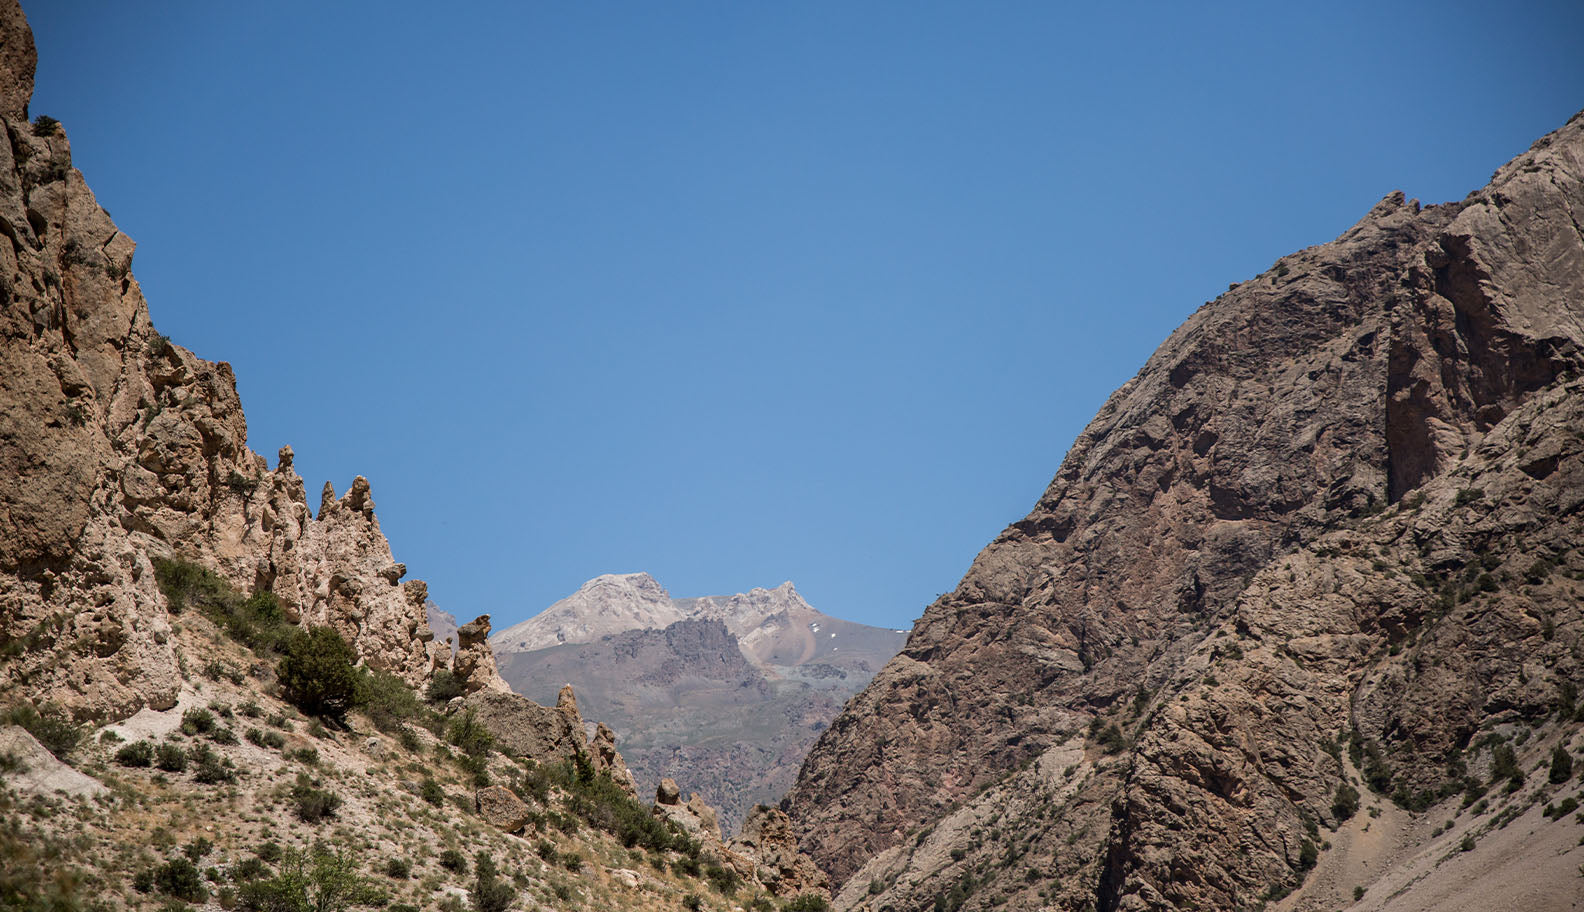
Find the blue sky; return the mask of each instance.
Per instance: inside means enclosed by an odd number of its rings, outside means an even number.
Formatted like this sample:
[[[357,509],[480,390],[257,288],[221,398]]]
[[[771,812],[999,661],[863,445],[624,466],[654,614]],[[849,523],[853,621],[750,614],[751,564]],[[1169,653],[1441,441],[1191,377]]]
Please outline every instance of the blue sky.
[[[1032,506],[1086,420],[1191,310],[1290,251],[1332,239],[1394,188],[1429,202],[1457,199],[1584,105],[1584,3],[1078,4],[1036,3],[127,3],[59,0],[25,3],[42,57],[32,112],[60,118],[91,186],[139,248],[134,266],[159,330],[200,355],[234,364],[255,449],[269,456],[289,442],[311,490],[368,475],[393,549],[443,606],[466,618],[488,611],[499,627],[530,615],[598,573],[649,570],[677,595],[721,594],[792,579],[817,608],[856,620],[902,627],[957,581],[981,546]]]

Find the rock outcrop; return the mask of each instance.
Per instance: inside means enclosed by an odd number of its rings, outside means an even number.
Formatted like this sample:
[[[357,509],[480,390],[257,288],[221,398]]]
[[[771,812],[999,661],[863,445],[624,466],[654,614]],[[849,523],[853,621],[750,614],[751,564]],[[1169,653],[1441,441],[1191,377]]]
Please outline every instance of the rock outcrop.
[[[508,788],[500,786],[488,786],[478,790],[475,794],[475,808],[483,819],[492,826],[506,832],[516,832],[522,829],[534,815],[530,807]]]
[[[572,689],[564,687],[554,708],[546,707],[513,693],[494,690],[481,690],[461,700],[460,711],[469,712],[491,733],[497,747],[509,755],[527,758],[542,763],[557,763],[583,756],[591,762],[596,772],[606,773],[631,796],[637,797],[636,783],[616,747],[615,734],[607,727],[599,724],[591,744]]]
[[[407,580],[378,525],[368,482],[359,476],[340,498],[328,487],[314,516],[287,447],[273,469],[247,446],[247,427],[230,365],[200,359],[156,332],[131,267],[135,243],[117,229],[74,168],[66,132],[52,120],[26,121],[35,58],[31,34],[16,2],[0,3],[0,109],[6,135],[0,145],[0,581],[0,642],[17,654],[0,665],[0,703],[24,685],[78,718],[128,715],[143,706],[170,707],[180,685],[165,602],[155,578],[153,559],[175,557],[215,569],[240,591],[272,590],[295,622],[335,627],[365,663],[419,685],[451,660],[443,644],[433,643],[424,615],[425,584]]]
[[[498,668],[487,641],[490,629],[489,615],[483,615],[456,629],[457,645],[452,664],[455,676],[468,693],[487,690],[502,693],[510,693],[511,689],[498,673]]]
[[[1247,908],[1302,887],[1310,867],[1331,865],[1317,827],[1342,828],[1336,795],[1362,776],[1412,810],[1488,786],[1494,745],[1524,729],[1516,744],[1568,745],[1579,727],[1572,714],[1584,628],[1574,578],[1584,572],[1578,509],[1583,501],[1578,373],[1584,360],[1584,117],[1573,118],[1460,203],[1423,207],[1394,193],[1334,242],[1295,253],[1197,311],[1108,402],[1076,442],[1039,504],[983,550],[957,588],[929,607],[903,649],[819,739],[786,803],[804,846],[844,887],[837,906],[919,908],[939,897],[968,908]],[[1315,894],[1316,908],[1344,906],[1348,897]]]

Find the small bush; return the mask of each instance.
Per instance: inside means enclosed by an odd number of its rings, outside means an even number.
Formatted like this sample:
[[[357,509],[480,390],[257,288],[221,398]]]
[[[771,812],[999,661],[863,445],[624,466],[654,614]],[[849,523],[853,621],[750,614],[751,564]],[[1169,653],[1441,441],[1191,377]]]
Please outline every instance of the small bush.
[[[722,895],[729,896],[735,893],[739,885],[740,879],[737,873],[716,861],[712,860],[704,865],[704,873],[705,877],[716,891]]]
[[[336,631],[328,627],[316,627],[309,631],[296,631],[287,641],[284,655],[276,670],[286,699],[305,713],[315,716],[342,717],[356,700],[359,676],[354,667],[357,658],[354,651]]]
[[[266,874],[267,870],[263,861],[257,857],[249,857],[233,865],[230,872],[230,876],[233,881],[241,883],[258,879]]]
[[[333,792],[319,788],[304,774],[300,774],[291,792],[292,799],[296,816],[304,822],[315,823],[334,815],[342,803],[342,799]]]
[[[464,694],[464,688],[462,683],[451,671],[443,669],[435,673],[426,690],[426,697],[431,703],[443,704]]]
[[[204,746],[194,751],[192,758],[195,764],[194,781],[203,784],[215,784],[236,782],[237,775],[231,762]]]
[[[151,766],[154,758],[154,748],[149,742],[141,740],[126,745],[119,749],[114,756],[115,761],[122,766],[144,768]]]
[[[177,857],[154,870],[153,877],[153,886],[161,893],[178,899],[195,902],[201,902],[208,896],[198,869],[187,857]]]
[[[830,906],[828,901],[823,897],[817,894],[806,893],[798,896],[786,903],[783,907],[784,912],[829,912]]]
[[[45,115],[38,115],[32,122],[32,134],[37,137],[48,137],[56,134],[59,130],[60,125],[58,119]]]
[[[1300,846],[1298,865],[1298,870],[1306,872],[1314,868],[1318,860],[1319,849],[1312,841],[1305,839]]]
[[[181,724],[182,733],[191,736],[210,733],[216,725],[214,714],[205,709],[192,709],[183,713]]]
[[[81,739],[82,731],[51,707],[46,707],[46,712],[42,713],[32,705],[21,704],[12,708],[0,717],[0,721],[20,726],[25,729],[47,750],[58,759],[65,760]]]
[[[155,766],[161,770],[169,772],[182,772],[187,769],[187,752],[179,745],[167,742],[159,745],[155,752]]]
[[[397,730],[405,720],[413,718],[426,710],[421,704],[417,695],[405,681],[387,672],[360,668],[358,672],[356,695],[356,706],[367,714],[377,729],[383,732],[392,732]]]
[[[266,731],[256,728],[249,728],[244,735],[245,740],[256,745],[270,749],[279,750],[284,747],[285,739],[281,734],[275,731]]]
[[[388,877],[404,880],[410,878],[412,870],[410,860],[394,857],[387,860],[384,872]]]
[[[283,856],[283,851],[280,845],[272,841],[267,841],[259,846],[255,851],[255,855],[262,861],[266,863],[273,864],[279,861]]]
[[[493,738],[483,724],[479,722],[475,711],[470,708],[464,713],[453,719],[447,729],[447,740],[471,756],[481,756],[488,752],[493,745]]]
[[[475,912],[505,912],[511,905],[517,894],[516,888],[509,883],[499,878],[499,871],[492,857],[487,852],[479,852],[475,857],[475,878],[470,894]]]
[[[286,752],[285,756],[289,759],[296,760],[308,766],[313,767],[318,765],[319,757],[317,749],[310,746]]]
[[[1339,825],[1356,814],[1359,807],[1360,794],[1351,784],[1343,782],[1336,790],[1332,807],[1332,812]]]
[[[426,778],[420,786],[420,797],[429,804],[438,807],[444,802],[445,796],[444,790],[437,781],[432,778]]]
[[[465,856],[459,851],[455,849],[445,849],[439,855],[437,861],[440,866],[456,874],[461,875],[467,872],[468,866]]]
[[[196,865],[200,861],[214,849],[214,843],[206,837],[201,836],[183,849],[183,854]]]
[[[1459,847],[1461,852],[1467,852],[1472,851],[1475,847],[1475,840],[1472,834],[1465,836],[1461,841]]]
[[[1574,762],[1573,757],[1563,745],[1559,744],[1553,750],[1549,772],[1549,781],[1553,784],[1561,784],[1566,782],[1573,776]]]

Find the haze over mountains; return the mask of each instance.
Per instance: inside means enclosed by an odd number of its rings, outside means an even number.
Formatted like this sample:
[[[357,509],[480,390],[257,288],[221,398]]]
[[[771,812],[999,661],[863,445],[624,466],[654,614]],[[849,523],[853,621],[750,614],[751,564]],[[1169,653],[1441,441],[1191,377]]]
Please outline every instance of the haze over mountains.
[[[674,598],[646,572],[599,576],[534,617],[496,633],[490,640],[503,676],[515,691],[537,701],[552,700],[562,684],[573,684],[585,713],[623,732],[623,755],[642,784],[673,777],[684,791],[695,791],[720,810],[728,829],[737,826],[755,804],[779,802],[809,746],[852,694],[858,692],[902,645],[906,632],[848,622],[823,614],[804,601],[791,582],[727,596]]]

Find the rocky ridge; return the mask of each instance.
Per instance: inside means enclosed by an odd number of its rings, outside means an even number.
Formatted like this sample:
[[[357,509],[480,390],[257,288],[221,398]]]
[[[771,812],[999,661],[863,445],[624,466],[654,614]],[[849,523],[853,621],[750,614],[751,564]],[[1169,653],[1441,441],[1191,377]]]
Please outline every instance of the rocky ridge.
[[[1577,785],[1511,776],[1579,746],[1581,528],[1584,328],[1584,117],[1574,117],[1459,203],[1423,207],[1394,193],[1335,241],[1290,255],[1197,311],[1099,411],[1032,512],[986,547],[957,588],[929,607],[902,650],[818,741],[785,804],[806,848],[842,887],[837,907],[1133,909],[1336,908],[1362,896],[1366,908],[1431,908],[1479,908],[1505,894],[1533,897],[1531,908],[1571,908],[1577,840],[1540,863],[1533,838],[1496,833],[1515,818],[1566,825],[1538,805],[1571,796]],[[1345,788],[1358,788],[1376,818],[1352,817]]]

